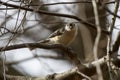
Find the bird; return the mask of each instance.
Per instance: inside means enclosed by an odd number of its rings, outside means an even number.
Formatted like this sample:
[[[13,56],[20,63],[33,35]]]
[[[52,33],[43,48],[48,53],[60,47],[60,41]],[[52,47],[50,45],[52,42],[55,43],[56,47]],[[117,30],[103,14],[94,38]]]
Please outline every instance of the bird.
[[[38,43],[51,44],[61,44],[67,46],[71,44],[75,38],[77,34],[78,29],[76,25],[74,24],[76,23],[68,23],[65,25],[66,26],[58,29],[50,35],[47,39],[38,41]],[[33,49],[34,48],[30,49],[33,50]]]

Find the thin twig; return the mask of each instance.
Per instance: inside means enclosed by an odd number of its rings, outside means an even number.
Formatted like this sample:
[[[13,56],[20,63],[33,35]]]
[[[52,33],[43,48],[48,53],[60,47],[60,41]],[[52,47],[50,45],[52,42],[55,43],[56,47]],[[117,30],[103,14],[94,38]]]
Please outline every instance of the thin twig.
[[[92,80],[90,77],[81,72],[77,70],[76,72],[80,75],[89,80]]]
[[[61,2],[53,3],[43,4],[40,6],[48,6],[52,5],[65,4],[74,4],[87,3],[91,3],[91,1],[79,1],[75,2]]]
[[[82,19],[77,17],[77,16],[65,14],[56,13],[44,11],[42,10],[36,10],[36,11],[33,9],[27,8],[20,6],[15,5],[13,4],[7,3],[0,1],[0,4],[7,6],[17,8],[15,9],[19,9],[20,7],[20,9],[29,11],[36,12],[42,14],[54,16],[65,17],[74,19],[85,25],[86,25],[92,29],[96,31],[96,29],[95,25],[88,22],[84,20],[82,20]],[[109,34],[109,32],[105,30],[103,30],[101,31],[105,34]]]
[[[95,21],[97,29],[97,33],[94,45],[93,49],[94,57],[95,61],[98,60],[98,54],[97,56],[98,52],[98,47],[101,35],[101,27],[99,21],[99,19],[98,15],[99,17],[98,12],[97,4],[96,0],[92,0],[93,10],[94,8]],[[99,64],[96,64],[96,68],[98,76],[98,80],[103,80],[102,72]]]
[[[6,60],[6,56],[4,51],[3,54],[3,58],[4,56],[3,63],[3,72],[4,80],[6,80],[6,75],[5,77],[6,73],[6,66],[5,64]],[[7,22],[6,24],[7,17],[7,12],[8,14],[7,7],[9,6],[6,6],[5,19],[5,26],[3,27],[7,28],[6,27]],[[4,31],[2,32],[5,32],[5,28]]]
[[[116,14],[113,13],[115,12],[113,12],[107,8],[105,6],[104,9],[111,14],[117,17],[118,18],[120,18],[120,16]]]
[[[38,5],[37,4],[27,5],[25,6],[42,6],[40,7],[47,6],[55,5],[68,4],[79,4],[83,3],[87,4],[85,3],[90,4],[93,2],[89,1],[75,1],[77,2],[73,1],[75,2],[61,2],[51,3]],[[110,1],[112,2],[105,2],[106,6],[108,4],[112,4],[116,2],[114,1]]]
[[[115,1],[115,5],[114,9],[113,14],[116,14],[112,16],[111,24],[110,25],[108,30],[110,33],[111,34],[107,35],[108,39],[107,48],[107,57],[108,61],[107,64],[110,76],[110,79],[113,80],[113,77],[112,76],[110,62],[111,62],[110,59],[110,53],[112,49],[111,44],[112,40],[112,36],[113,30],[115,23],[116,19],[117,15],[116,17],[118,11],[119,5],[119,0],[117,0]]]
[[[96,64],[100,64],[102,66],[103,64],[104,66],[106,62],[105,59],[107,57],[104,57],[98,60],[99,61],[94,61],[90,64],[85,64],[87,65],[83,67],[78,69],[78,67],[75,67],[67,71],[62,73],[51,74],[48,76],[52,76],[50,77],[46,76],[41,78],[41,77],[36,77],[32,78],[34,77],[28,77],[28,78],[25,76],[21,76],[9,75],[5,76],[9,79],[13,79],[17,80],[21,78],[24,79],[24,78],[28,80],[31,79],[29,80],[41,79],[39,80],[46,80],[46,77],[48,77],[47,79],[51,80],[49,79],[54,80],[68,80],[67,77],[71,77],[73,75],[77,73],[79,74],[77,71],[81,72],[80,73],[79,78],[79,79],[83,80],[81,79],[85,78],[84,74],[88,76],[91,76],[95,74],[96,73],[95,66],[96,68]],[[82,76],[81,74],[82,72]]]

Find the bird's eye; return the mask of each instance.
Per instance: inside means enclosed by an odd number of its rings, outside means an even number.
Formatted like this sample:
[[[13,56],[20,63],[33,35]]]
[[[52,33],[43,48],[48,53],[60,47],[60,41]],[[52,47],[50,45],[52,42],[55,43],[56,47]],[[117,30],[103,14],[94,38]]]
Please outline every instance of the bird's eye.
[[[71,26],[75,26],[75,24],[73,23],[68,24]]]
[[[70,29],[73,29],[75,25],[76,24],[70,23],[69,25]]]

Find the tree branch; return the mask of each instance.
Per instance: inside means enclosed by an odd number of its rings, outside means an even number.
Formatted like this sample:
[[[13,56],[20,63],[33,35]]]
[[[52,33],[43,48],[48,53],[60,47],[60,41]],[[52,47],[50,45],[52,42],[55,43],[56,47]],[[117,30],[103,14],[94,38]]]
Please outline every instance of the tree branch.
[[[60,44],[53,44],[49,45],[40,43],[23,43],[25,44],[20,44],[12,45],[5,47],[0,47],[0,51],[3,52],[1,51],[6,51],[15,49],[24,48],[32,48],[30,47],[34,48],[38,48],[49,49],[59,49],[65,52],[64,54],[77,66],[79,66],[81,63],[77,57],[77,56],[73,51],[72,49],[71,51],[71,49],[64,46]]]
[[[77,73],[78,71],[83,74],[87,76],[91,76],[95,74],[96,72],[96,64],[100,64],[100,66],[102,66],[106,64],[105,57],[102,58],[96,61],[94,61],[90,64],[86,64],[85,66],[80,66],[79,68],[77,67],[72,68],[72,69],[62,73],[58,73],[47,75],[49,76],[41,77],[30,77],[22,76],[8,75],[7,76],[6,75],[7,79],[12,80],[21,80],[19,79],[26,80],[31,80],[29,79],[34,80],[76,80],[74,79],[79,80],[80,80],[86,77]]]
[[[72,15],[65,14],[55,13],[45,11],[41,10],[36,10],[28,8],[27,8],[20,6],[8,3],[6,3],[2,1],[0,1],[0,4],[11,7],[18,9],[20,9],[29,11],[36,12],[42,14],[54,16],[64,17],[69,18],[75,19],[76,20],[83,24],[88,26],[92,29],[96,31],[96,29],[95,25],[81,19],[76,16]],[[109,32],[103,29],[102,32],[105,34],[109,34]]]

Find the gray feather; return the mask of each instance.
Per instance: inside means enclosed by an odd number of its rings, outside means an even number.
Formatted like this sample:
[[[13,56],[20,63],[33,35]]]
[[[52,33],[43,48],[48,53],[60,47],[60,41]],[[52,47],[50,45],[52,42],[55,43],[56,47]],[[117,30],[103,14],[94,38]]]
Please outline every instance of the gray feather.
[[[64,28],[61,28],[51,34],[49,37],[50,38],[57,36],[59,36],[63,34],[65,30]]]

